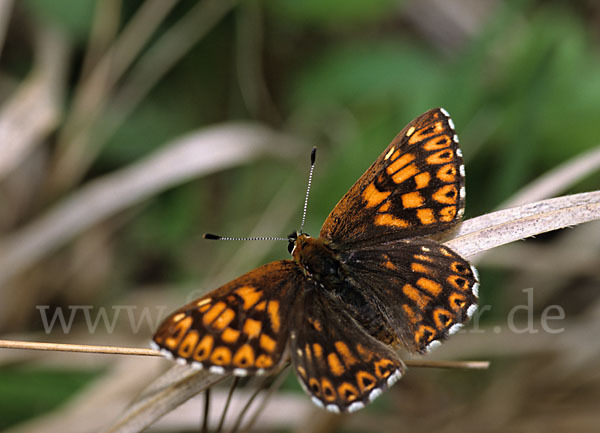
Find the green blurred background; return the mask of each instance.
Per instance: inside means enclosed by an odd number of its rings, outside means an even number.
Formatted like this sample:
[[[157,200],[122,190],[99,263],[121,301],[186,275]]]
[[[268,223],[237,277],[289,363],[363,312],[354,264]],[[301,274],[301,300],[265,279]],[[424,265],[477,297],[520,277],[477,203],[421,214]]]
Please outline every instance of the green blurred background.
[[[226,129],[242,120],[291,139],[232,164],[159,189],[149,198],[134,199],[105,218],[42,252],[0,285],[0,333],[6,339],[145,346],[153,331],[148,325],[133,333],[124,311],[112,332],[90,332],[80,310],[68,334],[57,328],[47,336],[37,306],[49,306],[49,313],[75,305],[108,309],[110,316],[116,305],[131,305],[166,314],[170,309],[266,261],[286,257],[286,243],[220,243],[201,240],[204,231],[241,237],[253,234],[285,236],[299,227],[311,146],[319,148],[305,231],[315,234],[332,207],[406,123],[429,108],[443,106],[453,115],[467,165],[467,219],[494,210],[520,189],[555,166],[600,145],[600,3],[595,1],[489,0],[362,1],[320,0],[222,1],[60,0],[0,1],[0,138],[0,156],[13,153],[0,167],[0,275],[9,244],[87,186],[125,171],[157,152],[167,152],[178,138],[215,126]],[[594,431],[600,419],[593,406],[600,400],[600,367],[597,360],[597,321],[587,322],[600,288],[598,226],[593,229],[548,235],[503,254],[481,260],[482,302],[494,306],[480,321],[488,330],[504,322],[512,306],[528,302],[522,288],[535,287],[535,318],[551,303],[564,306],[573,335],[535,335],[512,345],[512,335],[457,335],[439,357],[491,359],[494,365],[488,372],[414,371],[372,408],[316,431],[373,431],[373,419],[382,424],[376,431]],[[71,354],[45,354],[0,350],[0,427],[35,432],[82,404],[124,363],[120,358]],[[564,193],[599,189],[597,173],[568,186]],[[285,387],[303,405],[309,402],[292,378]],[[292,424],[265,428],[270,431],[294,431],[303,427]],[[195,431],[165,424],[152,431]],[[27,143],[20,153],[10,149],[11,142]],[[109,419],[117,417],[120,407],[107,410]],[[150,361],[131,359],[130,367]],[[119,187],[109,195],[119,197]]]

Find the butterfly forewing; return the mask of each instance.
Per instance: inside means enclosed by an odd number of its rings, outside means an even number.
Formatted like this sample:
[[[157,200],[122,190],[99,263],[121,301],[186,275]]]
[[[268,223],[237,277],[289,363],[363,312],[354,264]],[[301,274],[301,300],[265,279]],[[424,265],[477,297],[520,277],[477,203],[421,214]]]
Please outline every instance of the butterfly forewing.
[[[303,288],[305,280],[296,263],[288,260],[269,263],[254,270],[196,300],[174,312],[161,324],[154,337],[153,341],[164,354],[182,360],[197,368],[207,368],[216,373],[232,372],[240,376],[265,372],[276,367],[280,360],[289,336],[289,317],[291,308],[297,292]]]
[[[422,353],[438,344],[460,328],[471,316],[476,308],[479,284],[476,270],[465,260],[448,248],[435,241],[423,238],[413,238],[368,246],[342,253],[342,260],[348,267],[356,285],[375,298],[385,311],[384,315],[391,323],[391,327],[395,329],[402,345],[410,351]]]
[[[352,412],[361,408],[374,399],[401,377],[404,371],[404,365],[395,352],[369,335],[353,321],[341,305],[338,305],[324,293],[313,290],[305,293],[296,303],[293,314],[291,327],[290,352],[294,367],[301,382],[315,404],[332,412]]]
[[[458,221],[462,215],[465,195],[464,182],[464,166],[453,122],[444,109],[432,109],[415,119],[402,130],[380,156],[335,206],[323,225],[320,236],[343,245],[381,242],[381,238],[395,239],[429,235],[448,229]]]

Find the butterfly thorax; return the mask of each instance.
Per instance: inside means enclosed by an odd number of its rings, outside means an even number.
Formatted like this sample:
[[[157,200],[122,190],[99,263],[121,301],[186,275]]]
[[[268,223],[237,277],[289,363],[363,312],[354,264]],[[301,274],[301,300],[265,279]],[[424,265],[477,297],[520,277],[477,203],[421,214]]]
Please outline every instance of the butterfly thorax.
[[[387,320],[381,320],[383,312],[381,307],[372,299],[367,299],[364,295],[364,290],[357,285],[350,275],[350,271],[339,252],[335,250],[327,240],[322,238],[313,238],[304,234],[299,234],[295,242],[292,254],[294,259],[298,263],[308,279],[314,281],[327,295],[334,305],[342,306],[350,315],[366,332],[384,343],[395,345],[398,341],[398,337]]]
[[[337,254],[322,238],[313,238],[305,234],[299,234],[295,241],[292,255],[294,259],[300,266],[306,276],[325,288],[333,289],[342,284],[346,276],[346,271]]]

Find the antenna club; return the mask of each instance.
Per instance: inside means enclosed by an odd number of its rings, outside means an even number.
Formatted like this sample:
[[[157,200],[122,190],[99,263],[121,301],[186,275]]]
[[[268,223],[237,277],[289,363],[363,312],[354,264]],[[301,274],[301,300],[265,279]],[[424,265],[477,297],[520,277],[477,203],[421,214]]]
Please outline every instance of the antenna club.
[[[209,240],[219,240],[223,237],[209,233],[205,233],[204,235],[203,233],[203,238]]]
[[[311,166],[315,164],[316,156],[317,147],[313,147],[311,151],[311,157],[310,155],[311,161]]]

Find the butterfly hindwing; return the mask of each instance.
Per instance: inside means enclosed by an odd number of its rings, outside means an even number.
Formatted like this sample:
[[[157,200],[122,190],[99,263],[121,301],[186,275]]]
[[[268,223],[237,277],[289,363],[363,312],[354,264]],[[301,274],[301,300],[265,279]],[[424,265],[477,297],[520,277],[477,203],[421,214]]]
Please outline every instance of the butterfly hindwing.
[[[216,373],[224,373],[231,372],[240,376],[265,372],[271,370],[277,366],[285,349],[289,333],[288,317],[297,292],[303,288],[304,279],[297,265],[293,261],[285,260],[270,263],[254,270],[190,303],[171,314],[160,326],[153,339],[155,345],[167,356],[182,360],[196,368],[207,368]]]
[[[430,110],[412,121],[401,131],[373,164],[340,200],[322,226],[320,236],[338,243],[350,245],[360,242],[380,242],[381,238],[392,239],[431,235],[449,228],[462,217],[465,196],[464,181],[464,166],[453,122],[446,111],[438,108]]]
[[[371,297],[375,298],[384,309],[384,314],[391,322],[391,328],[395,329],[401,343],[409,351],[422,353],[438,344],[460,328],[472,315],[477,306],[479,282],[476,269],[452,250],[435,241],[424,238],[412,238],[378,244],[341,253],[341,258],[349,270],[355,284]]]
[[[315,404],[332,412],[352,412],[361,408],[378,396],[401,377],[404,371],[404,365],[395,352],[369,335],[353,321],[342,306],[338,305],[323,292],[313,290],[307,292],[297,300],[292,317],[290,344],[290,353],[294,367],[303,386]]]

